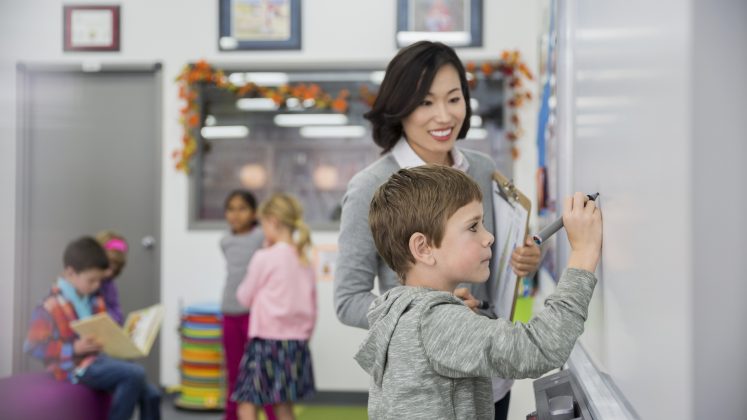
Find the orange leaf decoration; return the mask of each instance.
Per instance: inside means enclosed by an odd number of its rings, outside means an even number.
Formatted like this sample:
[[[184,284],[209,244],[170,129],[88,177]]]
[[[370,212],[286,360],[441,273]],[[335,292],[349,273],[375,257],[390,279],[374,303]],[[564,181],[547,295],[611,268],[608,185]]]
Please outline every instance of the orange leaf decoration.
[[[184,66],[181,72],[176,78],[179,98],[185,100],[185,105],[179,109],[180,115],[179,121],[183,128],[182,147],[173,151],[172,156],[177,170],[189,173],[191,160],[199,148],[201,138],[193,137],[194,130],[200,126],[201,106],[196,85],[201,84],[219,88],[237,97],[264,98],[270,99],[280,107],[291,97],[304,101],[309,100],[306,107],[321,110],[330,110],[340,113],[349,112],[351,93],[348,89],[341,89],[334,98],[324,91],[319,84],[311,83],[286,84],[278,87],[259,86],[252,83],[247,83],[241,86],[233,84],[225,75],[223,71],[214,69],[206,60],[202,59],[193,64]],[[476,87],[478,83],[475,71],[481,71],[487,79],[497,74],[506,78],[506,83],[509,93],[508,107],[518,109],[527,101],[532,100],[532,94],[524,87],[526,83],[522,78],[533,80],[533,75],[521,58],[519,50],[506,50],[501,53],[500,60],[492,62],[485,61],[481,63],[469,62],[465,63],[465,70],[473,76],[468,82],[470,88]],[[506,136],[509,141],[515,141],[523,135],[519,114],[512,113],[510,119],[511,126]],[[362,85],[358,90],[357,98],[370,107],[374,105],[378,92],[370,90],[368,86]],[[518,149],[514,148],[512,152],[515,159],[518,155]]]
[[[188,120],[188,126],[192,128],[196,128],[199,124],[199,119],[198,115],[194,114],[190,116]]]
[[[481,70],[486,77],[490,77],[492,74],[494,70],[493,66],[489,63],[488,62],[484,62],[481,66]]]
[[[316,84],[311,84],[308,90],[307,91],[307,95],[308,95],[305,99],[313,99],[320,95],[321,91],[320,85]]]
[[[347,111],[348,105],[347,101],[342,98],[338,98],[333,101],[331,106],[334,111],[338,112],[343,113]]]

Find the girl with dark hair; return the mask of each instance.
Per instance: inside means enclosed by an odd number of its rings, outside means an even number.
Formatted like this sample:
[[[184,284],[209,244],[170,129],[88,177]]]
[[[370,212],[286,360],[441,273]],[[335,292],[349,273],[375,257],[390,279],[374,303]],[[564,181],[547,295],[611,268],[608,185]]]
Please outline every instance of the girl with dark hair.
[[[225,219],[229,226],[229,230],[221,240],[220,245],[226,261],[226,270],[227,274],[221,303],[223,331],[222,336],[227,376],[226,385],[227,393],[225,415],[225,420],[236,420],[238,416],[236,403],[229,398],[238,377],[240,363],[247,341],[249,325],[249,311],[236,300],[236,290],[246,274],[248,264],[255,252],[263,246],[264,236],[261,229],[257,228],[258,223],[256,215],[257,207],[256,199],[252,193],[246,190],[235,190],[230,192],[225,201]],[[268,418],[274,420],[275,417],[271,406],[264,407]]]

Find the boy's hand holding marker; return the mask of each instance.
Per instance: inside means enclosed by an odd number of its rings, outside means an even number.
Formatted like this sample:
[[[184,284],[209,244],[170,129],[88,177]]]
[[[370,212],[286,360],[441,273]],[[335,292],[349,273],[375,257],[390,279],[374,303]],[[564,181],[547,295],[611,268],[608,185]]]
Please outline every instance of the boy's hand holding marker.
[[[600,257],[602,242],[602,216],[594,200],[589,199],[582,193],[576,192],[573,197],[568,197],[564,200],[563,221],[571,248],[571,252],[568,263],[568,268],[576,268],[594,272]]]
[[[587,195],[577,191],[573,196],[566,197],[564,201],[563,214],[557,223],[557,227],[545,229],[549,231],[541,235],[546,239],[562,227],[565,227],[572,251],[568,263],[568,268],[576,268],[594,272],[600,258],[602,241],[602,219],[601,212],[596,206],[595,200],[599,194]],[[474,311],[478,309],[488,309],[490,306],[489,302],[476,300],[467,289],[457,289],[454,294],[465,302],[468,307]],[[538,246],[542,241],[537,242],[538,235],[535,235],[534,241],[527,238],[527,245],[521,248],[530,260],[535,257],[535,249],[539,250]],[[516,268],[516,249],[512,258],[512,264],[515,271],[519,274]],[[540,259],[538,251],[536,258]]]

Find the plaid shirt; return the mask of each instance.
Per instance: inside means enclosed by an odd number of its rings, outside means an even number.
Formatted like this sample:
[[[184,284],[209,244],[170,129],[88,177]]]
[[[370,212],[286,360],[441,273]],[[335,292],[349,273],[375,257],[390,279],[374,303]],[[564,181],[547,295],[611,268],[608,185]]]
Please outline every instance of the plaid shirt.
[[[70,327],[70,323],[78,318],[72,303],[64,298],[58,286],[54,285],[51,289],[50,293],[39,306],[34,309],[24,347],[25,352],[42,361],[45,365],[47,370],[58,380],[67,380],[75,383],[75,370],[87,368],[96,358],[95,354],[88,355],[83,357],[74,355],[74,343],[78,336]],[[106,308],[102,297],[97,295],[92,298],[92,308],[94,314],[104,312]]]

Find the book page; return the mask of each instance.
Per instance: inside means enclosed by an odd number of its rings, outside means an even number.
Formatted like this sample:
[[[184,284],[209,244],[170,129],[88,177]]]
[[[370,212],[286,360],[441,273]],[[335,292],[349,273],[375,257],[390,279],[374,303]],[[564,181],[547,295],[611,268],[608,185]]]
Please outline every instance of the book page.
[[[141,310],[131,312],[128,316],[124,327],[124,331],[128,332],[133,344],[144,354],[147,355],[160,329],[164,312],[162,304],[158,304]]]
[[[130,359],[144,356],[143,352],[135,346],[126,332],[106,313],[100,313],[91,317],[81,320],[75,321],[70,324],[71,328],[82,337],[85,336],[94,336],[103,346],[102,352],[116,358],[125,359]]]

